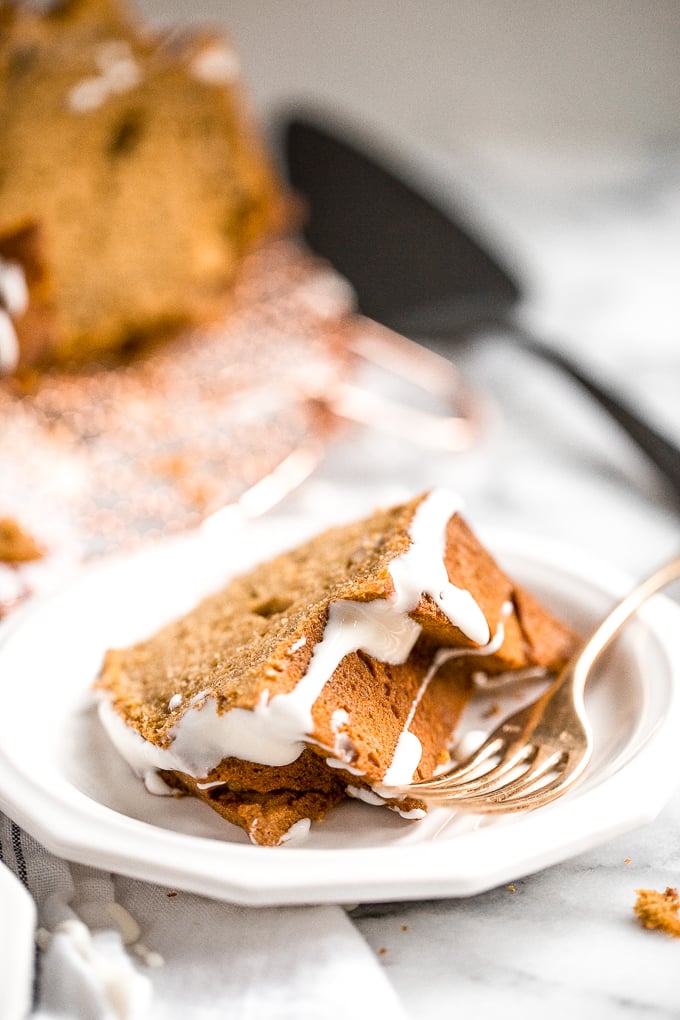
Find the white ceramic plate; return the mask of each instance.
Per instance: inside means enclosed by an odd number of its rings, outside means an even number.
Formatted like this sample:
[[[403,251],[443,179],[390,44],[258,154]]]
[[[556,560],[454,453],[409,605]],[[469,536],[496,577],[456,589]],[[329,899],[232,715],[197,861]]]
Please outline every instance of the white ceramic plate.
[[[276,515],[229,535],[209,533],[164,544],[126,558],[100,564],[62,592],[35,603],[6,625],[0,651],[0,806],[52,851],[68,859],[206,895],[245,904],[348,902],[460,896],[477,893],[570,857],[653,818],[673,792],[677,734],[680,730],[680,657],[677,652],[680,609],[658,595],[628,627],[590,684],[587,701],[596,739],[594,759],[584,782],[564,798],[532,814],[482,821],[437,808],[421,822],[407,822],[385,810],[352,801],[341,805],[300,845],[269,849],[250,845],[245,835],[196,800],[154,797],[135,779],[101,730],[88,692],[106,647],[126,644],[150,634],[162,623],[183,612],[230,575],[317,530],[322,522],[293,520]],[[548,546],[518,535],[493,533],[483,537],[509,571],[577,627],[586,631],[629,586],[627,578],[568,549]]]

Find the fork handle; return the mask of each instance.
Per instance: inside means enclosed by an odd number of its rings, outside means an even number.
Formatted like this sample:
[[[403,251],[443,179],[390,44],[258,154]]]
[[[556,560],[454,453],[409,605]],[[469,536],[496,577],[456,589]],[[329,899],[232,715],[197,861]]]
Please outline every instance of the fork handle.
[[[590,671],[595,663],[624,625],[635,613],[646,600],[672,582],[680,577],[680,554],[659,568],[647,578],[641,582],[621,601],[614,608],[602,621],[577,654],[577,661],[574,671],[574,688],[582,693]]]

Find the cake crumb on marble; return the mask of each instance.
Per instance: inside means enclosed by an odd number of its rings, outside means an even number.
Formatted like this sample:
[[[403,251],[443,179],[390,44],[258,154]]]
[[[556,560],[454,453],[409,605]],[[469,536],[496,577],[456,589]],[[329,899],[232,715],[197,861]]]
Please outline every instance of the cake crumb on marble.
[[[677,888],[667,887],[663,893],[652,889],[636,889],[637,896],[634,911],[644,928],[660,930],[674,937],[680,937],[680,897]]]

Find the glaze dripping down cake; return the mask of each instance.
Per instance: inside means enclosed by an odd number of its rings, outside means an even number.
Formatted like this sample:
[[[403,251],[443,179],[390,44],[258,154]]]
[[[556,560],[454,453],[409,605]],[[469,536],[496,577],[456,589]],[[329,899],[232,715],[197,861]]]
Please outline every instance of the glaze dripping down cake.
[[[390,807],[406,817],[422,817],[425,805],[414,799],[397,799],[390,787],[428,776],[447,762],[450,745],[471,690],[473,672],[496,674],[533,667],[558,668],[573,648],[573,634],[502,571],[460,515],[455,494],[436,489],[409,502],[328,531],[234,579],[226,587],[147,640],[127,649],[108,651],[97,682],[101,719],[114,744],[152,792],[182,791],[200,798],[260,844],[275,845],[322,818],[331,807],[348,796]]]
[[[137,25],[125,8],[112,0],[65,0],[44,11],[16,3],[0,3],[0,371],[28,365],[86,360],[143,338],[214,319],[223,314],[243,253],[286,221],[290,210],[245,105],[235,51],[217,34],[155,33]]]

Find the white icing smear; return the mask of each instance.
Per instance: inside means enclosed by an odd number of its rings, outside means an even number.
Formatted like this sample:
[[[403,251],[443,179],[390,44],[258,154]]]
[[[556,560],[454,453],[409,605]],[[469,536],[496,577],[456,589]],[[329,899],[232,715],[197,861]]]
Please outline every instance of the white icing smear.
[[[424,818],[426,814],[425,809],[419,808],[414,808],[409,810],[405,810],[399,807],[398,802],[392,801],[387,806],[393,811],[400,815],[403,819],[410,820],[418,820]]]
[[[384,786],[399,786],[410,782],[420,762],[422,754],[422,744],[418,737],[406,727],[399,736],[393,755],[392,761],[383,778]]]
[[[409,730],[418,707],[430,683],[442,665],[454,658],[473,656],[483,656],[493,654],[501,648],[505,635],[505,628],[501,620],[493,637],[486,645],[478,648],[442,648],[437,651],[412,704],[406,722],[397,742],[392,761],[383,778],[384,787],[405,785],[411,782],[422,757],[422,746],[419,738]],[[505,603],[501,611],[504,617],[512,612],[512,603]]]
[[[489,641],[489,628],[479,606],[468,593],[449,583],[443,559],[448,519],[459,510],[460,498],[441,489],[427,495],[416,511],[410,526],[411,544],[403,556],[395,558],[390,565],[395,591],[390,597],[367,602],[339,601],[330,604],[327,624],[322,639],[316,644],[306,673],[292,691],[269,697],[266,690],[253,710],[237,708],[219,713],[217,700],[206,691],[192,699],[191,706],[170,731],[171,743],[166,749],[149,744],[129,728],[110,709],[102,711],[102,719],[119,750],[139,775],[150,767],[181,771],[202,779],[226,757],[234,757],[266,765],[281,766],[292,762],[304,751],[305,741],[313,731],[312,707],[345,655],[361,650],[379,661],[395,664],[405,662],[422,629],[409,616],[424,593],[430,594],[452,623],[479,645]],[[390,784],[410,780],[420,758],[420,743],[411,733],[400,739],[399,753],[388,772]],[[422,693],[418,694],[407,723],[407,730]],[[415,760],[408,779],[401,778]],[[341,729],[341,718],[335,724]]]
[[[0,308],[0,375],[11,372],[17,367],[19,359],[19,348],[17,336],[12,322],[8,314],[4,309]]]
[[[333,711],[331,718],[331,728],[336,737],[349,722],[349,714],[346,709],[340,708]]]
[[[19,345],[17,335],[12,320],[21,317],[27,310],[29,299],[29,293],[23,269],[17,262],[5,260],[0,257],[0,375],[13,372],[19,363]]]
[[[12,318],[17,318],[24,314],[28,308],[29,294],[25,275],[22,267],[17,262],[4,260],[0,256],[0,302]]]
[[[147,791],[157,796],[170,796],[174,794],[172,788],[167,785],[154,767],[146,770],[142,777]]]
[[[302,842],[308,834],[311,827],[311,820],[308,818],[302,818],[295,822],[278,840],[277,845],[280,846],[287,843]]]
[[[385,799],[371,790],[349,784],[346,788],[346,794],[350,797],[375,806],[381,806],[385,804]]]
[[[332,714],[330,722],[332,731],[334,735],[334,740],[333,751],[337,759],[349,764],[356,760],[358,753],[355,745],[346,730],[349,723],[349,713],[344,709],[336,709]]]
[[[117,749],[138,776],[146,779],[149,770],[160,769],[182,772],[195,778],[205,777],[226,757],[232,756],[269,765],[283,766],[294,761],[304,750],[304,742],[290,740],[288,736],[280,738],[262,721],[260,704],[253,711],[236,708],[221,714],[217,712],[216,699],[205,700],[199,710],[189,710],[170,732],[174,739],[168,747],[161,747],[146,740],[122,720],[105,698],[99,704],[99,715],[103,725]]]
[[[110,96],[123,93],[136,87],[142,80],[142,71],[140,65],[135,59],[131,48],[125,40],[111,40],[99,46],[95,55],[95,62],[100,72],[99,75],[84,78],[69,90],[67,99],[69,107],[76,112],[85,113],[98,108],[103,105]]]
[[[216,699],[210,698],[205,701],[199,711],[188,711],[171,730],[172,742],[168,750],[180,764],[176,767],[194,777],[204,777],[226,757],[234,757],[263,764],[280,766],[288,764],[297,759],[304,749],[302,734],[296,739],[297,730],[292,730],[296,718],[290,714],[291,706],[286,702],[271,707],[276,698],[268,703],[262,699],[253,710],[237,708],[222,713],[218,712]]]
[[[124,40],[111,40],[100,45],[95,56],[95,61],[103,77],[107,79],[111,92],[123,92],[137,85],[141,80],[142,74],[140,65],[136,60],[129,44]]]
[[[196,78],[207,83],[217,85],[233,83],[240,76],[240,64],[239,59],[235,51],[222,42],[216,41],[207,46],[194,56],[191,62],[191,71]]]
[[[343,760],[331,757],[326,759],[325,760],[326,765],[330,768],[342,770],[352,775],[361,776],[364,774],[362,770],[351,765]]]
[[[458,588],[449,581],[444,560],[447,522],[461,507],[461,499],[455,494],[444,489],[431,492],[417,509],[409,530],[412,543],[404,555],[393,560],[389,567],[396,589],[395,608],[407,613],[416,607],[422,594],[429,594],[449,620],[474,642],[481,645],[487,643],[490,636],[488,624],[478,604],[468,591]]]

